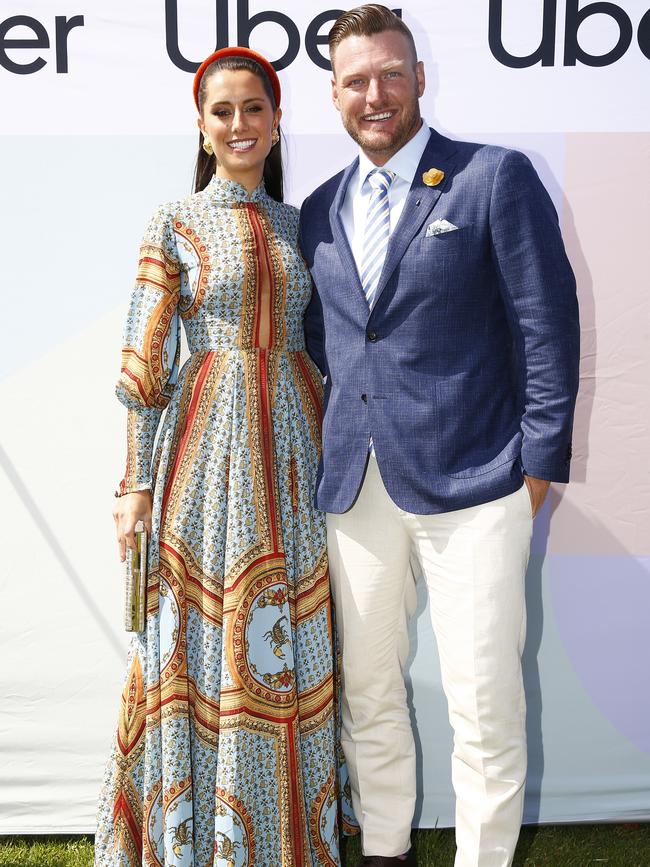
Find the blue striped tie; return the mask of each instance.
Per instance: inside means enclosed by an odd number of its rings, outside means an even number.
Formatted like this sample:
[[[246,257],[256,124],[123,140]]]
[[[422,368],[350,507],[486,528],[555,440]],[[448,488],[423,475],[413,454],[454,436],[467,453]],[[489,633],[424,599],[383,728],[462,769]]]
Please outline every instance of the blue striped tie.
[[[371,310],[375,300],[376,292],[384,262],[390,233],[390,212],[388,196],[388,191],[395,177],[394,173],[388,170],[374,169],[367,177],[372,189],[367,215],[364,240],[361,275],[361,284]]]

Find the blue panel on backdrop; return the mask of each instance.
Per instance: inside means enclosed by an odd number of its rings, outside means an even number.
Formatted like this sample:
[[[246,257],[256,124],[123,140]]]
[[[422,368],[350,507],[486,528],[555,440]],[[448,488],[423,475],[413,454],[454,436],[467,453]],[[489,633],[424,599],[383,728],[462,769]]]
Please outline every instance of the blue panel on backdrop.
[[[564,556],[554,555],[552,559],[552,599],[559,631],[569,657],[582,684],[598,709],[618,730],[649,757],[650,749],[650,559],[630,556]],[[650,804],[650,780],[648,784]]]
[[[12,288],[3,296],[3,313],[13,326],[4,330],[0,370],[0,380],[43,355],[119,305],[126,306],[136,271],[138,251],[142,234],[153,210],[165,201],[190,193],[196,142],[193,136],[168,136],[70,137],[66,136],[4,137],[0,182],[4,200],[12,205],[0,213],[0,236],[11,239],[11,247],[3,262],[3,285]],[[116,335],[116,370],[119,363],[120,335]],[[15,168],[33,166],[33,171]]]

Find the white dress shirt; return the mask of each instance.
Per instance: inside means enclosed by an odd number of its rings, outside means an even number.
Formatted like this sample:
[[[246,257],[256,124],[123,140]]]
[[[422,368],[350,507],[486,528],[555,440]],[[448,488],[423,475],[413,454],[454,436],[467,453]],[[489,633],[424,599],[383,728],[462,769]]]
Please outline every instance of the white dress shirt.
[[[359,273],[361,269],[366,221],[366,217],[372,189],[367,180],[368,174],[377,167],[360,149],[358,166],[350,179],[341,210],[341,218]],[[395,177],[389,190],[390,226],[390,234],[394,230],[402,213],[407,195],[430,136],[430,129],[424,120],[419,130],[397,153],[392,156],[382,168],[393,172]]]
[[[372,188],[367,180],[368,176],[377,166],[360,149],[358,167],[350,178],[341,210],[342,223],[354,257],[358,273],[361,274],[366,219]],[[392,156],[382,168],[394,172],[395,177],[389,189],[390,235],[395,229],[404,207],[405,201],[430,136],[429,128],[424,119],[419,130],[397,153]],[[371,437],[369,443],[370,454],[375,454]]]

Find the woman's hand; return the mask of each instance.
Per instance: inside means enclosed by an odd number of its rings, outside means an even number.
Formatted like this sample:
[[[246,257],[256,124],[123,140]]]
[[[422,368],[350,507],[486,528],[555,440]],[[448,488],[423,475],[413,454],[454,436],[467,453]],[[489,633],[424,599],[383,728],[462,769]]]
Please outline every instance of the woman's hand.
[[[136,523],[142,521],[147,532],[151,534],[152,496],[150,490],[144,490],[123,495],[116,500],[116,504],[113,510],[113,516],[115,521],[120,560],[124,562],[126,558],[126,548],[135,549],[136,545],[134,532]]]

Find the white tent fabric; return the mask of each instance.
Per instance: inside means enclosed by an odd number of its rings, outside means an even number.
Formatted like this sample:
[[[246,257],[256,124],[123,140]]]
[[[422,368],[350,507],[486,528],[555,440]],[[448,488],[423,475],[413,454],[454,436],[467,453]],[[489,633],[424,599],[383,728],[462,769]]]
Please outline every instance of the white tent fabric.
[[[249,41],[273,60],[287,54],[282,76],[291,201],[297,204],[319,182],[343,166],[355,153],[329,100],[329,74],[322,66],[323,47],[317,40],[334,16],[324,4],[284,0],[276,6],[242,0],[221,3],[97,0],[81,21],[53,13],[46,0],[27,0],[2,14],[5,40],[0,46],[1,101],[0,234],[3,240],[3,351],[0,357],[0,491],[3,562],[0,577],[0,833],[92,832],[98,788],[117,714],[127,639],[121,628],[121,572],[113,542],[112,492],[122,472],[124,416],[112,393],[119,360],[121,326],[141,232],[152,209],[189,191],[196,140],[190,73],[174,64],[196,63],[221,41]],[[650,819],[650,535],[647,530],[650,487],[649,297],[647,291],[649,119],[641,94],[649,92],[648,14],[639,0],[616,0],[609,12],[570,0],[558,3],[555,22],[544,2],[411,0],[401,12],[413,30],[428,73],[422,110],[429,124],[452,136],[516,146],[530,155],[556,203],[579,286],[583,334],[582,383],[576,420],[572,484],[555,487],[537,523],[528,581],[529,630],[525,656],[530,767],[525,819],[530,822]],[[453,800],[449,776],[450,732],[422,587],[408,667],[419,754],[418,825],[427,827],[453,824]],[[12,46],[10,40],[33,40],[30,45]]]

